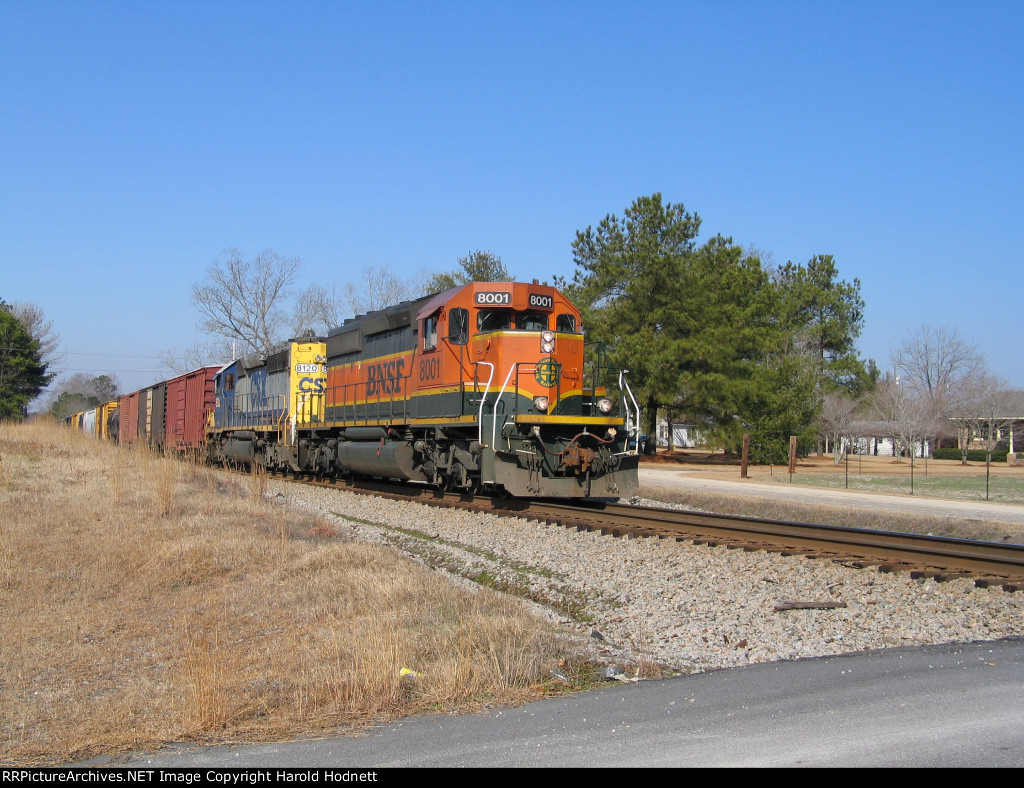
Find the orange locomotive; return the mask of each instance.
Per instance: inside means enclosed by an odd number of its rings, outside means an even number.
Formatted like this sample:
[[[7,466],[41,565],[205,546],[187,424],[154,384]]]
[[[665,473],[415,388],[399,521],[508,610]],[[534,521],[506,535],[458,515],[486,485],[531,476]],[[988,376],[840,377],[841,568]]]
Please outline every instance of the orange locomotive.
[[[628,449],[628,434],[639,422],[639,410],[620,369],[617,392],[585,384],[583,335],[579,311],[555,288],[538,284],[476,282],[351,319],[328,334],[326,390],[312,394],[314,401],[294,425],[298,448],[293,469],[334,477],[349,474],[420,480],[450,489],[490,489],[516,496],[588,497],[626,495],[637,486],[638,454]],[[591,369],[595,381],[608,370]]]

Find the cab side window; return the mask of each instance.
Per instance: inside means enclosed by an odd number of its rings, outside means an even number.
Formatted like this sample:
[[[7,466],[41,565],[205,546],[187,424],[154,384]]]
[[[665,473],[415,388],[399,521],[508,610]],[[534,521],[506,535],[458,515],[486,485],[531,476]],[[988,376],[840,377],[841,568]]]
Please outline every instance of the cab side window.
[[[449,311],[449,328],[448,339],[451,345],[464,345],[468,343],[469,327],[469,313],[467,309],[457,308]]]
[[[440,312],[436,312],[424,320],[423,341],[423,350],[429,350],[435,348],[437,344],[437,334]]]
[[[571,333],[576,333],[577,331],[576,317],[572,314],[561,314],[557,316],[556,329],[558,332]]]

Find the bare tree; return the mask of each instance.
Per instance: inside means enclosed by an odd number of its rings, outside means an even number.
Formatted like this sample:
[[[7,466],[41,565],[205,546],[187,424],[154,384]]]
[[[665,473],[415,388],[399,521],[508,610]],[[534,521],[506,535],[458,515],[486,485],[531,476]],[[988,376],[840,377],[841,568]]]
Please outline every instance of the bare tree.
[[[38,343],[41,361],[49,367],[64,360],[64,356],[59,352],[60,336],[53,328],[53,322],[46,319],[43,310],[33,302],[14,302],[8,305],[10,312]]]
[[[972,443],[980,444],[990,457],[1003,432],[1009,429],[1020,414],[1017,392],[1009,390],[1004,380],[988,375],[979,375],[966,387],[963,401],[959,403],[950,418],[958,427],[961,435],[961,455],[963,464],[967,464],[967,453]]]
[[[936,425],[935,439],[940,442],[945,432],[943,427],[947,417],[969,395],[970,381],[985,372],[985,360],[978,348],[962,339],[957,330],[944,327],[936,328],[925,326],[903,343],[892,355],[893,362],[900,375],[900,385],[915,395],[930,411],[930,416]]]
[[[914,391],[888,375],[878,383],[870,398],[870,403],[880,420],[886,424],[894,441],[897,460],[902,450],[907,450],[912,458],[918,443],[935,434],[935,424],[930,404],[918,396]]]
[[[296,300],[291,326],[294,336],[317,335],[326,336],[330,329],[341,325],[344,314],[343,300],[333,285],[328,289],[315,282],[300,292]]]
[[[852,441],[853,433],[852,427],[856,413],[860,405],[860,401],[852,396],[838,392],[834,392],[824,395],[819,422],[819,431],[831,441],[833,448],[834,462],[837,466],[841,461],[844,454],[849,451],[849,446]]]
[[[989,497],[989,483],[992,454],[1005,431],[1009,430],[1020,413],[1017,393],[1008,389],[1005,381],[988,375],[982,375],[973,380],[964,401],[958,405],[955,421],[960,427],[962,442],[961,449],[962,463],[967,464],[968,450],[972,443],[979,443],[986,453],[986,501]]]
[[[355,283],[349,282],[346,286],[346,297],[352,314],[356,315],[376,310],[418,297],[423,291],[424,284],[418,276],[411,279],[401,279],[386,268],[378,267],[367,267],[362,270],[361,280]]]
[[[195,370],[204,366],[227,363],[235,358],[239,350],[237,342],[233,342],[225,338],[205,342],[197,341],[180,350],[175,346],[159,352],[161,365],[175,375],[181,375]]]
[[[297,277],[302,262],[297,258],[285,258],[272,250],[264,250],[251,260],[246,260],[240,249],[226,249],[221,261],[210,266],[204,281],[192,286],[191,301],[205,318],[197,326],[202,330],[240,343],[242,352],[252,351],[269,353],[280,337],[278,333],[286,321],[280,307]]]

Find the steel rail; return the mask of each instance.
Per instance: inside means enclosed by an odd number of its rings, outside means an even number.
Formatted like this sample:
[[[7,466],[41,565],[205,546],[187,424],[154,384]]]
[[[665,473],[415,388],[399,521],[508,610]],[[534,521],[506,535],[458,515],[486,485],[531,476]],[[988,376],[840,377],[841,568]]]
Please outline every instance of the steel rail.
[[[850,558],[931,568],[948,572],[991,576],[1024,583],[1024,545],[987,542],[948,537],[799,522],[612,504],[601,509],[600,521],[620,522],[625,527],[658,535],[680,535],[676,538],[712,538],[769,541],[773,549],[811,550],[844,554]],[[540,503],[541,507],[568,517],[581,517],[579,507],[557,503]]]

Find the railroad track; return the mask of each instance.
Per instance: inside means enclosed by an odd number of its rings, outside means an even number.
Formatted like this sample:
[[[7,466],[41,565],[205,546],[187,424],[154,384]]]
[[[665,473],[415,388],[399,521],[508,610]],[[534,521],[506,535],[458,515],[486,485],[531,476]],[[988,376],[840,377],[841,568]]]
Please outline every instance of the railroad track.
[[[998,586],[1009,592],[1024,590],[1024,545],[1006,544],[943,537],[657,508],[593,501],[564,501],[509,499],[440,492],[420,485],[364,480],[333,482],[306,482],[366,494],[545,522],[619,537],[640,538],[662,538],[737,549],[771,551],[786,555],[796,554],[833,561],[856,568],[873,568],[883,572],[906,571],[913,577],[929,577],[940,581],[958,578],[972,578],[978,587]]]

